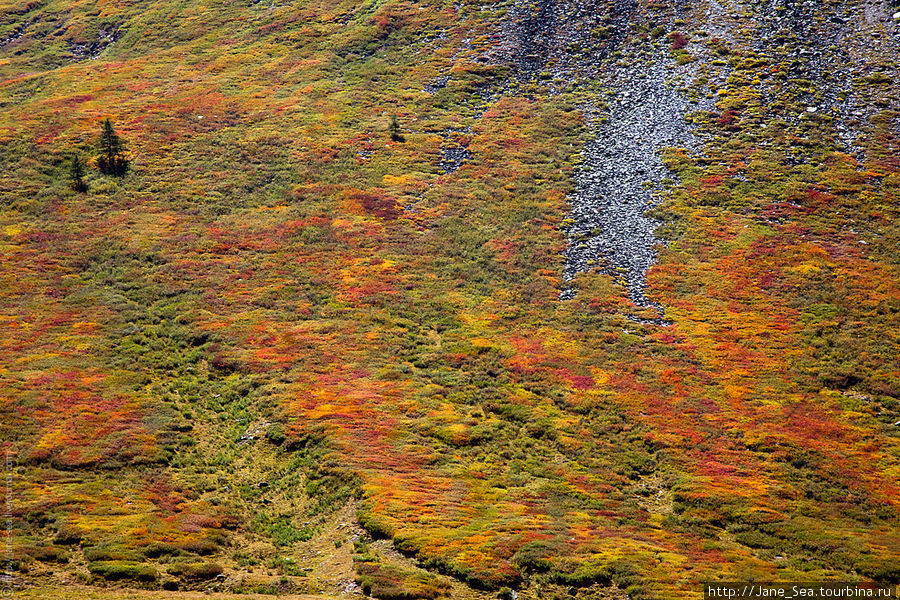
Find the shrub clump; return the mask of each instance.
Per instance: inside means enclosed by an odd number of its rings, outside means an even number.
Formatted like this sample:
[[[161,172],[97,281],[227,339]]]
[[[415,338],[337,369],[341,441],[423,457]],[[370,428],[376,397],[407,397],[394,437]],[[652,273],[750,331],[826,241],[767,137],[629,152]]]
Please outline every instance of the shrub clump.
[[[97,561],[89,564],[88,568],[91,574],[112,581],[122,580],[150,582],[155,581],[158,576],[156,570],[152,566],[133,561]]]
[[[180,549],[186,552],[201,555],[208,555],[216,553],[219,549],[218,545],[213,542],[214,541],[199,539],[201,540],[191,540],[183,542],[179,546]]]
[[[365,560],[354,559],[354,564],[357,574],[357,580],[365,594],[384,600],[433,600],[448,593],[449,585],[436,575],[420,570],[409,570],[379,562],[368,555]]]
[[[55,544],[62,545],[77,545],[83,540],[83,533],[80,529],[67,525],[63,525],[58,531],[53,541]]]
[[[173,556],[178,555],[181,553],[179,548],[172,544],[161,542],[155,542],[157,543],[152,543],[145,547],[142,551],[145,556],[151,558],[158,558],[165,555]]]
[[[116,561],[139,562],[143,559],[138,553],[116,546],[96,546],[83,549],[85,558],[89,562],[108,561],[106,562]]]
[[[292,525],[289,519],[283,518],[270,524],[267,531],[274,543],[278,546],[289,546],[297,542],[309,541],[314,535],[314,530],[309,527],[297,528]]]
[[[180,562],[172,564],[168,567],[167,572],[171,575],[179,577],[188,580],[208,580],[214,578],[223,573],[223,569],[219,564],[210,562]]]
[[[265,437],[268,442],[276,446],[281,446],[286,441],[286,434],[284,426],[280,423],[271,423],[266,430]]]
[[[391,539],[393,532],[389,525],[376,516],[370,511],[361,509],[357,511],[357,519],[364,530],[375,539]]]
[[[62,549],[51,546],[34,546],[26,549],[24,552],[36,560],[43,562],[67,563],[69,560],[69,553]]]

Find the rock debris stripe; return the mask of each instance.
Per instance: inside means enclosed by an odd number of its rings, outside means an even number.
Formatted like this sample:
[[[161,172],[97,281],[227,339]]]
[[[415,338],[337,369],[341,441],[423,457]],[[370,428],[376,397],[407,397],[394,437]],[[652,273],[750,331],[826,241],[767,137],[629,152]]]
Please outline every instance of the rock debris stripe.
[[[664,179],[674,177],[662,162],[660,151],[667,147],[679,147],[698,152],[698,144],[684,116],[705,107],[692,103],[666,85],[666,79],[674,65],[670,58],[652,57],[642,65],[637,61],[628,61],[632,66],[617,66],[612,74],[617,96],[610,103],[607,121],[600,123],[590,115],[590,107],[586,110],[593,135],[581,151],[583,160],[575,176],[576,189],[570,197],[572,224],[568,231],[568,245],[565,255],[564,280],[571,281],[577,274],[597,266],[627,287],[629,297],[637,306],[655,308],[663,317],[663,308],[646,297],[646,274],[657,258],[656,246],[661,242],[653,234],[659,223],[645,213],[655,205],[655,194]],[[562,299],[572,298],[576,291],[569,287],[560,294]]]
[[[656,259],[656,246],[660,241],[653,235],[658,223],[646,214],[663,179],[674,177],[663,164],[659,152],[666,147],[683,147],[696,151],[698,145],[685,120],[686,113],[699,109],[664,84],[675,62],[661,50],[652,50],[653,58],[641,52],[625,63],[633,66],[615,66],[610,81],[619,94],[611,104],[608,120],[602,124],[588,114],[591,137],[582,150],[583,161],[575,177],[576,191],[570,196],[572,225],[568,233],[563,279],[570,282],[576,274],[599,266],[627,287],[629,298],[639,307],[656,309],[660,319],[630,318],[639,322],[666,325],[663,308],[646,297],[646,274]],[[486,86],[483,100],[490,102],[515,90],[515,81],[551,79],[551,89],[573,87],[600,76],[609,77],[609,57],[614,50],[621,48],[637,6],[634,0],[597,1],[541,0],[535,3],[516,0],[493,5],[506,11],[499,24],[500,42],[492,58],[513,67],[514,81]],[[466,148],[449,144],[446,136],[440,168],[446,173],[455,171],[470,156]],[[599,43],[591,33],[605,12],[611,35]],[[442,76],[427,86],[425,91],[433,93],[447,82]],[[559,294],[562,300],[573,298],[576,290],[569,286]],[[584,112],[594,112],[589,105]]]
[[[663,179],[673,176],[663,164],[659,152],[669,146],[696,149],[697,144],[684,118],[688,111],[698,109],[664,84],[674,62],[670,57],[649,58],[642,54],[626,62],[634,65],[643,60],[648,66],[615,67],[610,82],[620,94],[611,104],[608,120],[602,124],[589,114],[595,112],[592,106],[584,106],[591,134],[583,149],[581,165],[575,176],[576,191],[569,198],[572,207],[563,277],[568,283],[579,273],[599,267],[626,286],[630,300],[640,307],[657,309],[660,319],[633,319],[641,322],[667,325],[662,308],[646,297],[646,274],[656,259],[657,238],[653,235],[658,223],[646,214]],[[609,54],[621,48],[637,7],[633,0],[616,0],[610,3],[542,0],[536,3],[517,1],[508,6],[507,18],[501,26],[505,60],[513,66],[517,79],[551,79],[551,89],[575,86],[609,72]],[[600,42],[590,32],[601,24],[612,34]],[[573,298],[576,290],[569,286],[559,294],[562,300]],[[599,20],[606,13],[609,20]]]

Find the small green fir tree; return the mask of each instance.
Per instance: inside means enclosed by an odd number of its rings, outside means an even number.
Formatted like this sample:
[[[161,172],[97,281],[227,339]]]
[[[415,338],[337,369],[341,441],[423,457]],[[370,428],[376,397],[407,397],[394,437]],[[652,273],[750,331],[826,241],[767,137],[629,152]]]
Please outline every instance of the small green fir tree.
[[[124,158],[123,154],[125,150],[124,144],[121,139],[116,133],[109,118],[106,118],[102,125],[102,130],[99,142],[99,155],[97,159],[97,165],[100,171],[107,175],[118,176],[122,176],[128,171],[128,161]]]
[[[405,142],[405,138],[400,132],[400,127],[396,115],[392,115],[391,121],[389,127],[390,136],[393,141],[398,142]]]
[[[84,181],[85,169],[84,165],[78,154],[72,156],[69,169],[69,175],[71,180],[71,184],[74,190],[80,193],[87,192],[88,188],[86,182]]]

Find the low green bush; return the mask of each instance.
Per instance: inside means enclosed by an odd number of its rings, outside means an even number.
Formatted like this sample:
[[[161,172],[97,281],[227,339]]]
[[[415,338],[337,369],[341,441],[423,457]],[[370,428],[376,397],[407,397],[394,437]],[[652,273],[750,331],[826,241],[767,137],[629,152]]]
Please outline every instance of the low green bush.
[[[44,562],[48,562],[65,563],[69,562],[69,553],[62,549],[51,546],[36,546],[25,549],[26,554],[39,561]]]
[[[118,546],[96,546],[83,549],[86,561],[90,562],[107,561],[105,562],[116,561],[141,562],[143,557],[136,552],[122,548]]]
[[[156,580],[158,575],[156,570],[152,566],[133,561],[97,561],[89,564],[88,569],[92,575],[111,581],[123,580],[148,582]]]
[[[266,430],[265,437],[267,441],[276,446],[280,446],[286,441],[286,435],[284,426],[280,423],[271,423]]]
[[[386,565],[377,561],[363,561],[355,560],[354,565],[358,575],[357,580],[365,593],[382,600],[431,600],[447,594],[449,587],[447,583],[437,576],[422,570],[409,570],[391,565]]]
[[[177,547],[186,552],[201,555],[208,555],[216,553],[219,549],[219,546],[215,543],[209,540],[199,539],[201,540],[190,540],[182,543]]]
[[[189,580],[196,580],[196,581],[213,579],[223,572],[223,568],[219,564],[210,562],[178,562],[171,565],[167,568],[167,572],[171,575],[183,578]]]
[[[172,544],[159,542],[150,544],[143,549],[142,551],[144,555],[150,558],[156,558],[168,555],[172,556],[180,554],[179,548]]]

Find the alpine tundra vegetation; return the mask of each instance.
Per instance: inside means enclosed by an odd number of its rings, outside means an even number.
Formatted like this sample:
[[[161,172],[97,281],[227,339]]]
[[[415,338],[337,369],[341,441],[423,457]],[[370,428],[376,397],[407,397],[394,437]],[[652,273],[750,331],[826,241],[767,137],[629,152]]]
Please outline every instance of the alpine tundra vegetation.
[[[0,0],[0,442],[5,453],[1,592],[24,598],[136,599],[264,597],[505,600],[700,599],[706,582],[789,581],[900,583],[900,3],[889,0]]]

